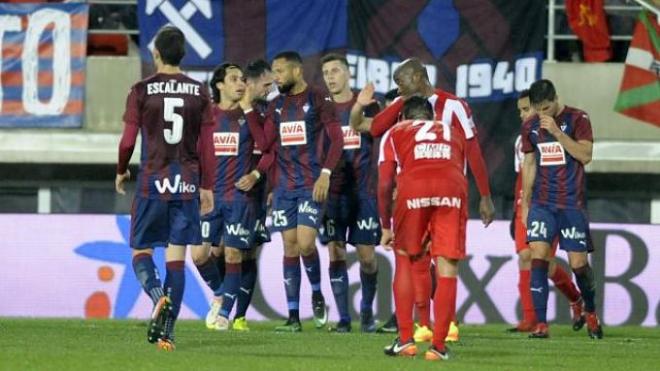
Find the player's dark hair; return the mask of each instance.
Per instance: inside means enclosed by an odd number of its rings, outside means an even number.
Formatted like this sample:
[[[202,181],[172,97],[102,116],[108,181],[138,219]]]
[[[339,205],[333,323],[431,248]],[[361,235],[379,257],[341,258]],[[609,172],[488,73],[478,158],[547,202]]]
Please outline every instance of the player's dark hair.
[[[226,76],[229,69],[237,69],[242,71],[241,67],[237,64],[228,62],[222,64],[215,68],[209,84],[212,91],[212,98],[215,103],[220,103],[220,94],[219,90],[216,85],[220,82],[224,82]]]
[[[271,72],[271,67],[265,60],[261,59],[257,59],[249,62],[248,63],[245,68],[244,75],[246,79],[256,79],[266,72]]]
[[[288,62],[292,62],[301,65],[303,64],[302,58],[298,52],[294,51],[285,51],[278,53],[273,59],[273,60],[280,59],[284,59]]]
[[[398,89],[396,88],[394,88],[385,93],[384,98],[387,101],[392,101],[395,99],[399,96]]]
[[[162,61],[165,64],[178,67],[185,54],[185,36],[181,30],[173,26],[164,26],[159,30],[155,40],[155,48],[159,53]]]
[[[344,65],[346,68],[350,68],[347,60],[345,56],[335,53],[330,53],[328,54],[327,54],[321,58],[321,64],[322,66],[328,62],[337,61]]]
[[[403,117],[406,119],[426,119],[428,120],[433,118],[433,108],[428,100],[426,98],[415,96],[408,99],[404,102],[403,109]]]
[[[542,79],[535,82],[531,85],[529,91],[530,103],[533,105],[541,103],[544,101],[553,101],[556,97],[556,91],[554,86],[551,81],[546,79]]]
[[[528,98],[530,96],[530,92],[529,89],[525,89],[521,91],[518,96],[518,99]]]

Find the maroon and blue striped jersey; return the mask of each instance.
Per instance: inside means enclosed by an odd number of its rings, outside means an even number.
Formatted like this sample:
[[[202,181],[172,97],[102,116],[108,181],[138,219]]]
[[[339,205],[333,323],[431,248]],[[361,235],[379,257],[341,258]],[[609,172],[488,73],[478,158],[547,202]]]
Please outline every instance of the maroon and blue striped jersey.
[[[119,148],[119,158],[117,172],[121,174],[125,173],[134,147],[138,131],[141,133],[141,162],[137,180],[137,195],[145,198],[169,200],[187,200],[197,198],[201,175],[201,186],[209,190],[212,186],[212,173],[213,161],[211,140],[207,137],[211,132],[213,124],[212,103],[205,88],[199,82],[181,74],[166,74],[158,73],[133,85],[128,96],[124,118],[125,128]]]
[[[275,189],[290,191],[299,190],[312,190],[314,184],[323,168],[334,169],[340,158],[343,144],[340,124],[337,119],[334,103],[328,94],[322,90],[314,88],[308,86],[303,92],[295,95],[281,95],[270,102],[264,131],[273,136],[276,159],[276,165],[272,181]]]
[[[540,128],[540,118],[536,115],[524,123],[521,133],[522,139],[522,149],[524,153],[534,153],[536,158],[536,173],[532,193],[532,203],[551,206],[561,209],[581,209],[586,207],[586,178],[583,164],[570,155],[557,140],[548,131]],[[584,111],[566,106],[554,119],[561,131],[576,141],[583,140],[593,142],[593,137],[591,125],[588,115]]]

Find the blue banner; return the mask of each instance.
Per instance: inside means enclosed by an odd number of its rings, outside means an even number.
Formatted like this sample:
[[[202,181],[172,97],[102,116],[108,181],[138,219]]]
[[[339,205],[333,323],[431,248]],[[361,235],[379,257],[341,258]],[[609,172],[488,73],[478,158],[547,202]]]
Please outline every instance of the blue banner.
[[[87,44],[88,4],[0,4],[0,44],[1,48],[0,69],[0,127],[28,128],[33,127],[81,127],[84,109],[85,65]]]

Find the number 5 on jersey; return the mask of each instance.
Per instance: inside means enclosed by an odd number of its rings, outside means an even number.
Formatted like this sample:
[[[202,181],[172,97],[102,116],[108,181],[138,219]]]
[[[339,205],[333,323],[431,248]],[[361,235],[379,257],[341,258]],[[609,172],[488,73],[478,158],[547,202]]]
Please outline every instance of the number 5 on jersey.
[[[163,117],[165,121],[172,123],[172,129],[164,128],[164,138],[167,143],[172,145],[177,144],[181,141],[183,129],[183,117],[174,110],[184,106],[184,100],[181,98],[176,98],[164,97],[163,108]]]

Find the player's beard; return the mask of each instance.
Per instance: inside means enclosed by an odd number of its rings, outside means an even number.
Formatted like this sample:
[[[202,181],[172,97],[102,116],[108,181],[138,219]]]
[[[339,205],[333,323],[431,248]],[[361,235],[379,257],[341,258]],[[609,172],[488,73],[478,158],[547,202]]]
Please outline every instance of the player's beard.
[[[281,85],[283,86],[278,86],[278,89],[281,94],[289,94],[295,84],[291,82],[286,82],[288,83]]]

